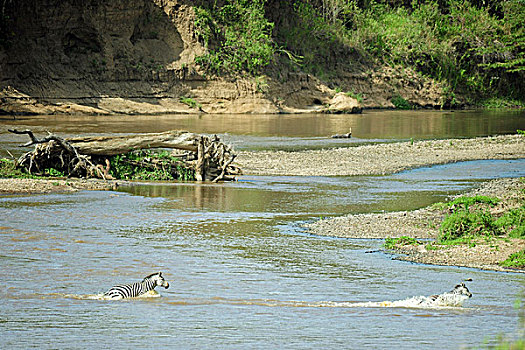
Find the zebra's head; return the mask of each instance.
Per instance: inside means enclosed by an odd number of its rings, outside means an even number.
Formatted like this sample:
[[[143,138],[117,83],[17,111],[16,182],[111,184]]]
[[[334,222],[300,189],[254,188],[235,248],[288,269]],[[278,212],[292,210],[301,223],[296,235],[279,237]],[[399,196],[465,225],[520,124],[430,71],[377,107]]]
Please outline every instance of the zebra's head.
[[[163,278],[162,273],[163,272],[158,272],[153,274],[152,274],[144,278],[144,280],[148,279],[156,283],[156,286],[160,286],[165,288],[165,289],[169,288],[169,283]]]
[[[463,295],[469,298],[473,296],[472,295],[469,290],[463,282],[454,287],[454,288],[451,292],[452,294]]]

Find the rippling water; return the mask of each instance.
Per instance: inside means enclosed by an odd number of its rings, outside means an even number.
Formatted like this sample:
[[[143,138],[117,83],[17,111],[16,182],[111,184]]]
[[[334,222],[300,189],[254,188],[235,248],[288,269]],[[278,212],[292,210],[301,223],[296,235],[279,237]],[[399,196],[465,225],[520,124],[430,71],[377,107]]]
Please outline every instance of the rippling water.
[[[513,305],[525,283],[523,274],[489,272],[472,269],[423,265],[398,261],[379,251],[383,240],[339,239],[311,236],[300,227],[303,222],[323,217],[352,213],[416,209],[473,187],[488,178],[525,176],[525,160],[469,162],[419,169],[388,176],[354,177],[241,177],[239,182],[220,184],[160,184],[125,188],[120,191],[86,191],[77,193],[0,197],[0,278],[4,282],[0,288],[0,349],[74,349],[97,348],[126,349],[137,346],[156,348],[227,349],[310,348],[334,349],[347,348],[452,349],[477,346],[501,333],[514,334],[519,320]],[[246,148],[270,147],[331,147],[330,140],[319,135],[344,132],[348,125],[365,137],[358,142],[371,142],[375,139],[446,136],[450,133],[467,136],[502,132],[523,123],[513,117],[497,126],[498,118],[453,114],[429,114],[427,129],[418,131],[412,115],[379,114],[362,118],[334,116],[312,117],[303,123],[272,115],[239,122],[239,117],[223,116],[219,119],[178,117],[142,120],[132,128],[128,118],[57,118],[55,124],[38,118],[4,122],[10,126],[40,128],[63,134],[113,132],[157,131],[183,126],[191,131],[228,133],[231,141]],[[134,282],[155,271],[161,271],[172,287],[152,297],[114,302],[105,300],[100,295],[114,284]],[[466,284],[474,295],[460,307],[444,307],[423,302],[425,296],[449,291],[457,283],[468,278],[474,279]],[[19,140],[1,130],[0,146],[14,151]],[[311,135],[306,127],[294,132],[293,123],[318,129]],[[380,125],[389,126],[388,131],[379,130]]]
[[[448,195],[471,187],[484,178],[489,178],[494,167],[507,174],[525,173],[524,161],[491,161],[466,163],[415,170],[387,177],[364,177],[344,178],[246,177],[235,183],[206,185],[178,184],[132,187],[121,192],[101,191],[30,196],[6,196],[0,198],[1,279],[6,282],[1,289],[0,326],[1,348],[129,348],[138,344],[154,344],[153,348],[361,348],[365,347],[414,349],[449,348],[481,344],[486,337],[494,337],[503,331],[513,333],[519,320],[513,305],[525,281],[522,274],[485,272],[471,269],[421,265],[397,261],[380,252],[368,253],[380,248],[382,240],[331,239],[308,235],[300,227],[300,223],[320,216],[351,212],[412,209],[444,198]],[[112,302],[96,297],[114,284],[134,282],[155,271],[162,271],[172,287],[158,291],[161,297]],[[467,284],[474,296],[461,307],[443,307],[417,304],[421,297],[447,291],[465,278],[473,278]]]

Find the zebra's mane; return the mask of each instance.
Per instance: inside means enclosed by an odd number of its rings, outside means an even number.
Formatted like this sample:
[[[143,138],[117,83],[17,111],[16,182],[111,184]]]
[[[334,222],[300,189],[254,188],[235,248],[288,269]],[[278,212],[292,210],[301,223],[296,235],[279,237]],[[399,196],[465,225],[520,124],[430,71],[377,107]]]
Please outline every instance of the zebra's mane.
[[[157,272],[152,274],[151,274],[147,276],[143,279],[143,282],[148,279],[156,275],[161,275],[161,272]]]

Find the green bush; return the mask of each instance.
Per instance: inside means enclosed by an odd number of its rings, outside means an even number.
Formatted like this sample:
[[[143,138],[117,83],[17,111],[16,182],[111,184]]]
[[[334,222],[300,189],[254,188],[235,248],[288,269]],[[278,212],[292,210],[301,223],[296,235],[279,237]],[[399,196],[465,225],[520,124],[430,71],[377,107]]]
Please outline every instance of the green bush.
[[[502,216],[496,220],[496,224],[500,227],[509,232],[509,236],[515,238],[525,238],[525,206],[508,211]]]
[[[226,0],[221,7],[217,2],[206,7],[195,7],[196,18],[195,23],[197,33],[209,51],[204,55],[196,58],[196,62],[202,65],[215,74],[229,74],[234,75],[242,73],[253,75],[257,74],[272,61],[275,51],[274,43],[271,36],[273,25],[265,17],[264,6],[267,0]]]
[[[477,204],[486,204],[493,207],[501,201],[499,199],[492,197],[478,195],[476,196],[463,196],[456,199],[448,203],[449,208],[462,208],[467,209],[471,206]]]
[[[398,95],[399,96],[394,96],[391,100],[392,103],[396,109],[404,110],[408,110],[412,109],[412,108],[411,104],[402,97]]]
[[[462,241],[467,240],[475,236],[494,236],[503,233],[500,227],[497,226],[493,217],[487,210],[481,210],[471,211],[463,209],[456,211],[445,218],[442,222],[438,239],[438,243],[454,243],[459,240],[458,244]]]
[[[402,237],[394,238],[386,238],[385,240],[384,247],[387,249],[394,249],[396,245],[416,245],[420,243],[414,238],[406,236],[400,236]]]
[[[500,265],[506,267],[514,267],[521,268],[525,267],[525,250],[523,250],[516,253],[510,255],[507,259],[502,262],[500,262]]]
[[[171,156],[169,152],[165,151],[158,153],[147,150],[140,150],[121,155],[112,156],[110,159],[110,174],[116,179],[139,180],[194,180],[194,170],[186,167],[178,158]]]

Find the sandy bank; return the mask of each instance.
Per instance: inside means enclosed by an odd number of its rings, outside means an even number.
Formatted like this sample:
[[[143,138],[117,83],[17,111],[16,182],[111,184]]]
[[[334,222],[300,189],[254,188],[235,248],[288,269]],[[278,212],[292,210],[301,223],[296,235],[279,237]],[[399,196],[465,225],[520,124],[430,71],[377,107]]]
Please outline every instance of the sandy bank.
[[[381,175],[393,173],[412,168],[463,161],[486,159],[516,159],[525,157],[525,135],[504,135],[500,136],[469,139],[456,139],[404,142],[322,150],[309,150],[298,152],[272,151],[246,152],[240,152],[237,162],[245,174],[266,175],[333,176],[368,175]]]

